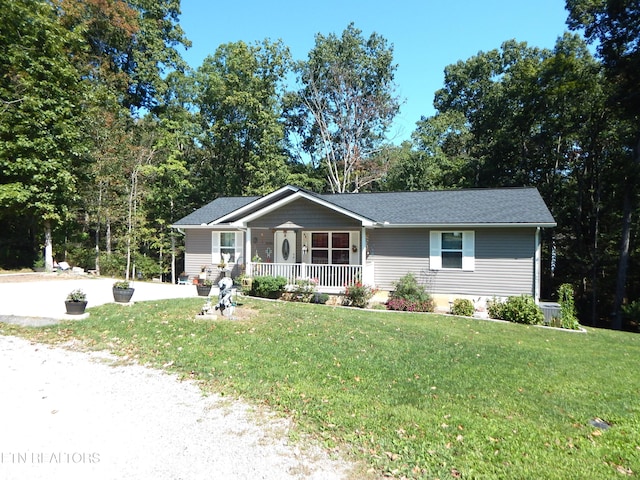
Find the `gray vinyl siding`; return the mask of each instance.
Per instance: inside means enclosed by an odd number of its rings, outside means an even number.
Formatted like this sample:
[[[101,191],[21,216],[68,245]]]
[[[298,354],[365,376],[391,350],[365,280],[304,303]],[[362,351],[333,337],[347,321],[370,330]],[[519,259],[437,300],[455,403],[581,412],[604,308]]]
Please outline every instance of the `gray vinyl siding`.
[[[252,228],[274,228],[274,227],[290,221],[300,226],[303,230],[326,229],[354,229],[360,227],[360,223],[354,219],[344,215],[305,199],[298,199],[274,211],[268,213],[252,221],[248,222],[248,226]]]
[[[504,296],[524,294],[533,294],[534,278],[535,229],[529,228],[475,229],[475,267],[473,271],[450,270],[429,270],[429,229],[383,229],[369,231],[369,261],[374,261],[376,285],[384,290],[392,290],[394,282],[408,272],[414,273],[421,283],[425,284],[429,292],[435,294],[451,294],[489,296]]]
[[[192,277],[200,273],[202,266],[210,265],[212,261],[212,249],[211,230],[191,229],[185,230],[185,273]]]

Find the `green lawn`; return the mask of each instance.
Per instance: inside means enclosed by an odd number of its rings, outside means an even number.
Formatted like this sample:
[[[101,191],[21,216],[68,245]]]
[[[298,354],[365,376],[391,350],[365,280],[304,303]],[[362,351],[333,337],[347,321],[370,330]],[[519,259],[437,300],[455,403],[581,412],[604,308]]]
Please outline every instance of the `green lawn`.
[[[264,404],[295,418],[300,433],[311,433],[328,447],[366,462],[378,472],[399,478],[592,479],[618,478],[640,474],[640,380],[636,364],[640,355],[640,335],[591,329],[587,334],[429,314],[410,314],[257,300],[242,298],[242,310],[251,309],[256,313],[247,319],[232,321],[194,321],[203,299],[137,303],[132,308],[111,304],[92,309],[90,319],[34,330],[0,324],[0,333],[21,335],[45,342],[63,342],[77,337],[89,348],[104,349],[205,382],[204,388]],[[612,424],[603,430],[589,424],[596,417]]]

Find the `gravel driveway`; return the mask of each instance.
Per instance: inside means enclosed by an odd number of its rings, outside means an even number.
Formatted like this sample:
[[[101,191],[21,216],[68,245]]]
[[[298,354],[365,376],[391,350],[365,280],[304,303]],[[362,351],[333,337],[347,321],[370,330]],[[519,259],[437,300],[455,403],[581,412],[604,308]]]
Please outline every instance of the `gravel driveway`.
[[[204,397],[197,385],[160,371],[140,366],[119,364],[117,359],[103,352],[86,353],[41,345],[20,338],[0,335],[0,480],[71,479],[165,480],[308,479],[326,480],[355,478],[352,465],[330,459],[322,449],[291,445],[286,439],[291,422],[237,401],[233,401],[214,395]],[[9,290],[0,288],[0,294]]]
[[[70,479],[148,479],[152,480],[243,479],[340,479],[348,477],[348,465],[328,458],[321,450],[310,447],[301,449],[286,442],[289,421],[253,409],[245,404],[215,396],[204,396],[195,384],[149,368],[117,364],[115,359],[104,353],[83,353],[35,344],[20,338],[0,335],[0,383],[2,390],[0,414],[0,476],[1,480]]]

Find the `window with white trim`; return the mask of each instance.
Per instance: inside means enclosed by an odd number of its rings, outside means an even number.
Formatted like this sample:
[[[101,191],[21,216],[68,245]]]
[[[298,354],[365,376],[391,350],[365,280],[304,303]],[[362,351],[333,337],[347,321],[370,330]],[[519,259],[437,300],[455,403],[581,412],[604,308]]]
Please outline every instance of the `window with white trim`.
[[[212,234],[212,264],[219,264],[223,258],[221,254],[225,254],[229,255],[229,263],[233,264],[238,263],[242,253],[243,245],[242,232],[236,231],[214,231]]]
[[[311,232],[311,264],[318,264],[348,265],[350,261],[350,236],[349,232]]]
[[[430,270],[457,270],[472,271],[475,267],[475,232],[471,231],[430,231]]]

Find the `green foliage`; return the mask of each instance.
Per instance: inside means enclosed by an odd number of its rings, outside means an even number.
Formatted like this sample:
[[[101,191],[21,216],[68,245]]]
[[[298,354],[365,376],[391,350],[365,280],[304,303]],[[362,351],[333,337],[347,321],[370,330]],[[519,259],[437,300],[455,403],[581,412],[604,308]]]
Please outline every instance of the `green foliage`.
[[[126,289],[130,288],[130,282],[128,281],[122,280],[124,281],[118,281],[114,282],[113,287],[113,288],[120,289]]]
[[[313,280],[309,279],[297,279],[293,287],[290,291],[290,299],[293,301],[306,302],[310,302],[314,298],[317,286],[317,282]]]
[[[417,128],[412,135],[413,147],[404,152],[392,163],[387,176],[385,184],[386,189],[392,191],[446,189],[474,186],[471,182],[473,172],[469,171],[468,142],[472,137],[465,118],[460,112],[452,111],[446,111],[435,116],[421,119],[417,124]]]
[[[472,301],[468,299],[461,299],[457,298],[459,299],[455,299],[451,308],[451,312],[453,315],[466,316],[470,317],[474,315],[475,309]]]
[[[488,311],[491,318],[500,319],[512,322],[533,325],[543,324],[544,318],[543,312],[532,297],[527,295],[521,295],[519,296],[512,296],[502,303],[495,301],[491,302],[488,308]]]
[[[329,294],[316,292],[311,300],[312,303],[322,304],[326,304],[330,297]]]
[[[75,289],[68,294],[66,298],[66,301],[71,302],[83,302],[87,299],[86,295],[82,289]]]
[[[287,167],[284,153],[285,133],[280,117],[281,109],[282,84],[286,76],[290,59],[289,50],[282,43],[265,41],[260,44],[249,45],[242,41],[220,45],[213,56],[207,57],[196,73],[197,101],[205,127],[203,134],[203,148],[207,160],[199,163],[197,173],[201,182],[200,189],[226,195],[254,194],[266,194],[287,183]]]
[[[126,259],[123,255],[116,253],[106,254],[108,253],[101,253],[99,258],[100,268],[100,274],[105,276],[118,277],[125,277],[126,263]]]
[[[637,325],[640,325],[640,298],[630,303],[622,306],[622,310],[627,320]]]
[[[413,311],[420,312],[426,312],[433,311],[434,305],[431,296],[426,290],[425,286],[419,284],[417,279],[413,273],[408,273],[399,279],[394,285],[394,290],[390,292],[387,304],[387,308],[391,310]]]
[[[335,192],[358,191],[368,184],[381,178],[385,165],[376,161],[374,153],[379,149],[388,128],[399,109],[400,102],[395,96],[393,78],[397,66],[393,62],[393,49],[384,37],[375,33],[364,39],[361,31],[351,22],[340,36],[316,34],[314,47],[308,56],[308,60],[297,64],[297,73],[303,88],[289,98],[290,105],[289,114],[290,122],[301,136],[306,154],[326,171],[328,189]]]
[[[561,327],[569,329],[580,329],[576,313],[574,302],[574,292],[573,287],[569,284],[562,284],[558,289],[557,295],[560,305]]]
[[[503,319],[504,314],[503,312],[505,303],[495,297],[487,302],[487,312],[490,318],[495,319]]]
[[[3,72],[0,76],[0,171],[0,208],[4,214],[12,213],[18,219],[27,215],[36,217],[43,225],[50,221],[55,226],[68,219],[70,209],[77,199],[77,184],[84,170],[81,156],[84,150],[82,130],[82,104],[87,92],[86,83],[80,80],[81,72],[73,62],[74,50],[78,47],[79,39],[76,33],[63,28],[57,21],[55,8],[49,2],[17,0],[4,5],[0,12],[0,62]]]
[[[360,281],[353,282],[353,284],[346,286],[343,301],[344,305],[357,307],[360,308],[365,308],[368,304],[368,303],[375,294],[377,290],[371,286],[363,283]]]
[[[136,275],[144,279],[149,279],[161,277],[164,272],[164,269],[157,258],[150,258],[152,257],[136,254],[134,258]]]
[[[253,278],[250,294],[254,296],[274,299],[279,297],[284,291],[287,281],[285,277],[279,276],[274,277],[270,276],[257,276]]]

